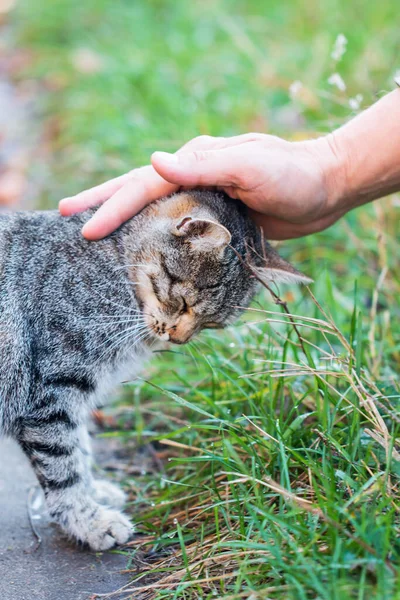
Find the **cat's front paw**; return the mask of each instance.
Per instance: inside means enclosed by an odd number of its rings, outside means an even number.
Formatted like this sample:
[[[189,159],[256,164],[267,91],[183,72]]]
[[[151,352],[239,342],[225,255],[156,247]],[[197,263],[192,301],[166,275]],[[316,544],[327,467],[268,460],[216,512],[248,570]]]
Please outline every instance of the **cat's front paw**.
[[[104,551],[109,549],[118,544],[122,544],[126,543],[133,533],[133,526],[127,517],[118,511],[109,509],[103,507],[99,507],[95,514],[86,525],[86,531],[80,534],[81,541],[89,545],[92,550],[99,551]]]
[[[94,489],[93,498],[100,504],[109,506],[113,508],[119,508],[123,507],[126,501],[126,496],[124,492],[117,486],[106,480],[95,480],[93,483],[93,491]]]
[[[85,494],[80,495],[75,493],[62,498],[60,503],[57,496],[53,499],[51,493],[47,499],[50,514],[68,536],[89,547],[95,551],[105,551],[117,545],[126,543],[133,533],[133,526],[129,519],[119,511],[98,504],[92,497]]]

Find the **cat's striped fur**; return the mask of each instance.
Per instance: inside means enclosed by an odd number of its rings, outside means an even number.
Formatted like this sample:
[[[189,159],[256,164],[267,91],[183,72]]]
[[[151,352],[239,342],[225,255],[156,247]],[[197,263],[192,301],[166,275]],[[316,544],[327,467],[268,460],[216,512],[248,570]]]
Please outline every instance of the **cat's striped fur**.
[[[271,279],[277,272],[301,280],[301,275],[276,255],[268,246],[262,247],[260,235],[239,203],[214,193],[197,191],[179,194],[151,205],[105,240],[88,243],[79,232],[89,213],[65,219],[55,212],[9,213],[0,215],[0,433],[14,437],[29,458],[45,494],[49,512],[67,534],[99,551],[127,541],[132,531],[131,523],[118,509],[124,502],[123,492],[109,483],[95,481],[91,473],[91,453],[86,424],[90,410],[121,381],[134,376],[151,353],[151,345],[156,339],[182,343],[206,326],[223,326],[232,320],[250,300],[255,290],[255,280],[231,247],[245,260],[249,259],[249,247],[255,248],[250,257],[257,269],[263,268]],[[260,258],[266,251],[267,265]]]

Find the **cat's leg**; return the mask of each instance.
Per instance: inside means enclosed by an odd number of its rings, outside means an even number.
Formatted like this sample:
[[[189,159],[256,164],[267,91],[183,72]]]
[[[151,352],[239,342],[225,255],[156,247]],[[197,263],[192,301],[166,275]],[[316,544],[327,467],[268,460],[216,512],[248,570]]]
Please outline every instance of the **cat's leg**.
[[[81,440],[87,440],[87,433],[83,425],[77,424],[69,413],[55,407],[51,410],[47,409],[45,415],[39,413],[20,420],[17,436],[19,443],[30,460],[45,494],[47,506],[51,516],[68,535],[98,551],[108,549],[117,544],[125,543],[132,533],[132,524],[121,512],[100,505],[92,496],[93,481],[90,469],[90,455]]]
[[[104,479],[92,479],[92,495],[95,500],[101,504],[116,508],[122,508],[126,501],[126,494],[116,485]],[[79,441],[80,447],[87,463],[87,467],[91,472],[92,464],[92,452],[90,436],[86,427],[81,427],[79,431]]]
[[[109,506],[115,508],[121,508],[125,505],[126,501],[126,494],[116,485],[106,480],[103,479],[99,480],[94,480],[93,484],[94,490],[94,499],[101,504]]]

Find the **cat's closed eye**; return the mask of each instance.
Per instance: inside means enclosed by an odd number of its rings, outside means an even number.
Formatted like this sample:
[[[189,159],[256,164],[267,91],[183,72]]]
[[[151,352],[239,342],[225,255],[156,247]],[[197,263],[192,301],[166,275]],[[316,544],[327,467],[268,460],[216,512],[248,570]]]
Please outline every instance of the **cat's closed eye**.
[[[179,314],[182,315],[188,312],[189,308],[187,302],[183,296],[181,298],[182,303],[182,307]]]

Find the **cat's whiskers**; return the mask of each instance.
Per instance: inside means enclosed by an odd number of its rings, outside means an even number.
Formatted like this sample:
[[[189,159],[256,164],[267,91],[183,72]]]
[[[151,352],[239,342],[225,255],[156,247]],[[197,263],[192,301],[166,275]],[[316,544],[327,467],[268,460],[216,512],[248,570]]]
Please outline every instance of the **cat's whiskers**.
[[[93,321],[112,321],[131,320],[140,318],[143,314],[140,312],[131,315],[127,314],[126,315],[122,314],[118,315],[95,314],[85,317],[78,317],[78,319]]]
[[[126,313],[112,315],[102,314],[96,314],[88,316],[81,316],[77,318],[88,321],[97,321],[104,322],[106,325],[111,324],[122,324],[131,322],[133,323],[138,321],[145,316],[151,317],[152,315],[146,311],[139,309],[129,309],[132,314]]]
[[[137,286],[142,286],[146,287],[146,284],[142,282],[136,282],[129,281],[125,282],[126,285]]]
[[[99,347],[103,346],[119,336],[124,335],[127,331],[134,330],[138,330],[138,331],[147,327],[146,323],[130,321],[125,324],[118,324],[118,330],[116,330],[115,323],[111,323],[99,324],[92,329],[98,332],[102,332],[105,334],[111,335],[111,337],[107,337],[105,341],[101,343]]]
[[[97,325],[102,323],[107,326],[110,325],[114,325],[130,323],[136,323],[144,319],[145,314],[138,313],[140,314],[134,315],[131,317],[127,316],[125,317],[123,316],[119,317],[117,316],[113,317],[101,316],[97,317],[95,316],[87,318],[87,320],[96,322]]]
[[[134,347],[140,343],[146,341],[144,340],[149,339],[153,337],[153,334],[148,330],[143,332],[141,332],[143,333],[136,338],[131,346],[132,347]],[[127,339],[129,339],[130,336],[129,335]]]
[[[102,359],[107,353],[107,352],[112,350],[120,344],[122,345],[123,342],[126,337],[134,334],[130,332],[134,332],[139,335],[149,330],[146,322],[142,322],[128,328],[124,328],[123,330],[118,332],[112,336],[107,338],[99,347],[100,348],[105,345],[108,346],[105,352],[101,356]]]
[[[143,316],[138,316],[133,319],[110,320],[96,323],[96,328],[99,329],[103,327],[115,327],[115,335],[124,334],[128,329],[130,330],[133,328],[138,329],[146,326],[146,322]]]
[[[137,267],[142,267],[144,268],[148,266],[144,263],[135,263],[137,264],[133,264],[121,265],[117,267],[115,267],[113,271],[115,272],[119,270]]]
[[[101,347],[106,344],[108,344],[114,340],[122,337],[131,331],[135,331],[140,332],[146,329],[148,325],[144,322],[140,323],[135,323],[133,326],[125,328],[116,332],[112,336],[107,338],[99,347]]]
[[[125,316],[108,318],[103,316],[99,317],[88,318],[86,321],[88,329],[90,327],[91,330],[103,331],[114,328],[117,334],[120,333],[124,333],[129,326],[135,327],[137,328],[145,324],[144,315],[140,314],[130,316]]]
[[[104,300],[110,304],[111,304],[119,308],[125,309],[124,310],[124,311],[128,310],[128,311],[132,308],[128,306],[125,306],[106,297],[99,293],[96,289],[92,288],[92,291],[95,293]],[[134,309],[132,309],[132,310],[136,310]]]
[[[136,315],[140,315],[144,312],[138,308],[132,308],[132,309],[125,313],[112,314],[96,313],[93,315],[88,316],[90,317],[85,317],[83,318],[89,319],[99,317],[104,317],[112,319],[123,317],[128,317],[132,315],[130,314]]]
[[[121,346],[126,344],[131,337],[137,336],[134,340],[134,344],[130,344],[132,349],[142,341],[148,337],[153,337],[147,326],[140,328],[131,328],[120,334],[120,336],[114,336],[111,340],[107,340],[106,343],[109,343],[113,338],[117,337],[113,344],[106,349],[99,359],[101,360],[110,352]]]
[[[107,344],[107,342],[101,346],[107,345],[105,346],[107,346],[99,357],[98,356],[97,362],[100,363],[104,362],[115,350],[116,354],[118,350],[118,348],[122,346],[124,342],[125,336],[120,336],[110,345]]]

